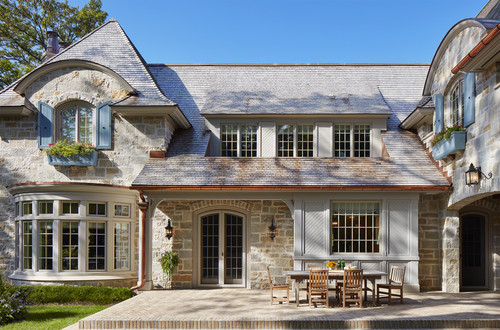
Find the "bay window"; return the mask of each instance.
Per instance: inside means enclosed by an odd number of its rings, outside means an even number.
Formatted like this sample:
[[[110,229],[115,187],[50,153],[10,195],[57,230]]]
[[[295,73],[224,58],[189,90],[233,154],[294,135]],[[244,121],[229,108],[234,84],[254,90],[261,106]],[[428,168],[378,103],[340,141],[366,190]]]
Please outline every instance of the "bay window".
[[[32,280],[42,279],[47,281],[57,273],[57,280],[84,280],[88,275],[106,280],[107,276],[132,277],[135,256],[131,251],[136,233],[134,225],[135,195],[118,188],[107,188],[102,191],[109,192],[100,194],[76,192],[62,193],[59,198],[55,193],[34,193],[15,195],[16,201],[22,210],[15,220],[16,231],[18,236],[16,240],[16,269],[10,277],[15,279]],[[47,200],[47,196],[51,196],[53,200]],[[76,199],[83,197],[92,197],[87,199]],[[114,211],[108,213],[108,207]],[[120,194],[116,195],[117,189]]]

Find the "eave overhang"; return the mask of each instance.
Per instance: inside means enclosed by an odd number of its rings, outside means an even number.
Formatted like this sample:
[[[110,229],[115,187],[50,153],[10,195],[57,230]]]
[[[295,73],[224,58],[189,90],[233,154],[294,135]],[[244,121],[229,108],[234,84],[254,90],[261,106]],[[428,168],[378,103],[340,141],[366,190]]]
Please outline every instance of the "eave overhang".
[[[406,130],[410,129],[417,128],[418,124],[422,122],[423,121],[428,120],[432,121],[433,114],[435,110],[435,108],[428,107],[424,108],[418,107],[399,125],[399,127]]]
[[[34,113],[34,111],[25,106],[4,106],[0,107],[0,116],[26,116],[30,115]]]
[[[167,115],[171,117],[174,122],[181,128],[186,129],[192,127],[189,121],[184,114],[177,105],[153,106],[129,106],[111,105],[111,108],[117,113],[124,116],[140,116],[144,117],[151,116],[163,116]]]
[[[461,71],[466,72],[481,71],[485,70],[495,63],[500,61],[500,38],[497,37],[500,35],[500,23],[499,23],[453,68],[451,73],[455,74]]]
[[[137,94],[134,88],[121,76],[113,70],[100,64],[94,62],[83,60],[63,60],[59,61],[55,61],[39,67],[34,70],[19,81],[16,86],[14,86],[13,90],[20,95],[24,95],[26,88],[38,78],[54,70],[65,68],[78,67],[100,71],[114,77],[118,81],[119,81],[123,89],[127,91],[131,95],[135,95]]]
[[[309,191],[307,192],[338,191],[400,191],[423,192],[436,191],[434,192],[445,191],[450,191],[454,189],[450,186],[282,186],[284,185],[276,186],[203,186],[199,185],[195,186],[171,185],[163,186],[133,185],[132,184],[131,189],[146,191],[234,191],[232,192],[241,191],[243,192],[248,191],[271,191],[282,192],[280,191],[294,192]]]
[[[104,192],[116,194],[125,194],[130,195],[130,187],[126,186],[115,185],[94,183],[64,182],[27,182],[23,183],[13,184],[6,187],[8,192],[12,195],[49,191],[54,192]]]
[[[323,118],[361,118],[386,119],[392,115],[392,112],[385,112],[376,114],[370,113],[303,113],[281,113],[277,114],[263,113],[240,114],[230,113],[219,113],[215,114],[209,113],[201,113],[202,116],[207,119],[217,118],[230,119],[260,118],[273,119],[286,117],[287,118],[316,118],[314,119]]]

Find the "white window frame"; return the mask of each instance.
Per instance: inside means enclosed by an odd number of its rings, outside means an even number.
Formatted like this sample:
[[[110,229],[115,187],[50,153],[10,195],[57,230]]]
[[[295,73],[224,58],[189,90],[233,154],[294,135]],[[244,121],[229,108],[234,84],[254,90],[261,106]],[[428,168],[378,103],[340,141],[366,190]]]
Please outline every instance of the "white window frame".
[[[333,123],[333,158],[368,158],[372,157],[373,153],[373,128],[372,124],[368,123]],[[358,156],[354,156],[356,151],[355,146],[354,134],[355,134],[355,126],[368,126],[370,131],[369,136],[370,141],[369,156],[364,156],[360,157]],[[336,142],[336,126],[349,126],[349,142],[350,146],[348,151],[350,155],[348,156],[336,156],[336,150],[335,146]]]
[[[281,158],[311,158],[316,157],[316,146],[319,141],[318,140],[316,132],[317,128],[317,125],[313,123],[303,123],[299,124],[295,123],[277,123],[276,128],[276,157]],[[279,130],[280,126],[288,126],[293,128],[293,143],[292,156],[279,156]],[[313,154],[310,156],[298,156],[299,152],[298,143],[299,145],[299,134],[298,130],[299,126],[312,126],[312,130],[311,133],[313,138],[312,143],[313,145],[311,150]]]
[[[106,202],[102,202],[91,201],[87,202],[87,215],[91,217],[107,217],[109,211],[108,210],[108,206]],[[90,206],[91,204],[95,204],[96,206],[96,213],[94,214],[90,213]],[[104,205],[104,214],[99,214],[99,205]]]
[[[254,123],[221,123],[219,131],[220,147],[220,153],[221,157],[236,158],[234,157],[250,158],[254,158],[258,157],[260,153],[259,150],[259,142],[258,144],[260,128],[258,124]],[[255,148],[255,156],[243,156],[242,151],[241,145],[243,141],[242,140],[242,126],[255,126],[255,136],[256,138],[255,143],[256,147]],[[231,156],[233,155],[223,155],[223,126],[231,126],[236,127],[236,147],[237,147],[235,151],[237,155]]]
[[[62,116],[63,112],[71,108],[76,105],[77,109],[77,116],[75,126],[75,133],[76,141],[75,142],[80,141],[79,134],[79,110],[82,105],[84,105],[92,110],[92,138],[90,143],[93,145],[96,145],[97,135],[96,122],[97,124],[97,112],[95,106],[87,102],[80,100],[76,101],[73,101],[65,103],[57,108],[55,113],[57,114],[56,124],[55,126],[56,132],[55,136],[57,140],[61,140],[65,137],[62,136]]]

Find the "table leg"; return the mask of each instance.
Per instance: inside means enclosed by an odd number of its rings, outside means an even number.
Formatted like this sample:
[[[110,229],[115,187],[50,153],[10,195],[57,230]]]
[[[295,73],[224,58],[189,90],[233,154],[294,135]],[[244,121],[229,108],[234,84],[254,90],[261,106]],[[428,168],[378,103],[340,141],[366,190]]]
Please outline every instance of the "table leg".
[[[376,306],[375,295],[375,289],[376,291],[375,283],[376,279],[372,279],[371,281],[372,285],[372,304],[374,308]]]
[[[367,297],[368,291],[367,280],[368,279],[364,278],[364,301],[367,302]]]
[[[294,280],[295,294],[296,307],[299,307],[299,284],[297,280]]]

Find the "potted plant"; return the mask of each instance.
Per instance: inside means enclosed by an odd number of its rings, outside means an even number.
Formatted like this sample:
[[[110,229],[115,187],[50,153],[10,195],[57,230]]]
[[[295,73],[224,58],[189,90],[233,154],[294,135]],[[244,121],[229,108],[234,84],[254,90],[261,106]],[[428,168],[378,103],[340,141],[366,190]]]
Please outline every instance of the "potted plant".
[[[160,259],[160,263],[163,271],[171,280],[172,275],[179,263],[179,258],[177,253],[170,251],[165,252]]]
[[[431,142],[433,156],[435,160],[443,159],[450,155],[454,155],[457,150],[465,150],[466,134],[465,129],[458,125],[454,125],[456,126],[447,127],[437,134],[436,134]]]
[[[49,144],[49,148],[46,149],[48,160],[50,165],[59,166],[96,166],[98,153],[96,147],[89,143],[84,143],[78,142],[72,143],[65,140],[58,141],[54,144]]]

